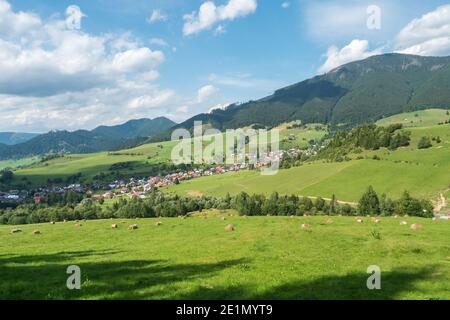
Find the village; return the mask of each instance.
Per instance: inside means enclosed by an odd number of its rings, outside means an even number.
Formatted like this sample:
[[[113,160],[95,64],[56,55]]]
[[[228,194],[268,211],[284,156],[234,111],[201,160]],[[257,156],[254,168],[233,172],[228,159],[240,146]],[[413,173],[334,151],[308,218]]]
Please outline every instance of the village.
[[[105,200],[109,200],[120,197],[137,198],[146,199],[146,193],[156,190],[166,188],[174,184],[179,184],[185,181],[197,178],[251,169],[258,170],[269,166],[274,163],[280,163],[284,156],[297,157],[303,154],[315,154],[313,150],[305,150],[297,148],[293,148],[288,150],[281,150],[275,151],[262,155],[258,158],[256,154],[247,153],[242,158],[246,160],[239,163],[228,165],[212,165],[206,168],[193,168],[188,170],[170,173],[166,175],[145,177],[131,177],[127,179],[121,179],[110,182],[103,182],[95,181],[89,184],[84,184],[74,183],[64,186],[46,186],[40,187],[35,190],[12,190],[0,193],[0,203],[20,204],[30,202],[37,204],[48,203],[49,195],[53,194],[62,195],[68,191],[76,192],[84,197],[83,203],[101,202]]]

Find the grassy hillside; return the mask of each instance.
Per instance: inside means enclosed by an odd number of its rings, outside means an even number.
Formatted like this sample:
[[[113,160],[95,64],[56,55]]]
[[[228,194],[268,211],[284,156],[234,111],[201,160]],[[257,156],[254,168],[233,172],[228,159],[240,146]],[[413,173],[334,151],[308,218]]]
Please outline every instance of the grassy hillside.
[[[205,177],[170,187],[167,191],[183,194],[201,193],[219,196],[228,193],[233,194],[243,191],[251,193],[262,193],[269,194],[274,191],[287,194],[295,193],[300,195],[330,197],[333,193],[341,200],[353,202],[358,200],[369,184],[380,192],[385,192],[394,197],[399,197],[404,190],[410,191],[413,195],[433,199],[437,198],[439,193],[449,188],[450,180],[448,173],[450,169],[450,125],[407,129],[412,132],[411,146],[395,151],[382,150],[366,152],[361,155],[354,155],[352,161],[331,163],[317,162],[286,170],[281,170],[275,176],[262,176],[259,172],[253,171],[235,173],[219,176]],[[443,142],[425,150],[417,150],[418,140],[423,136],[440,136]],[[379,156],[382,160],[372,160],[373,155]],[[363,156],[364,159],[356,160],[357,156]]]
[[[145,174],[150,164],[161,163],[169,163],[171,150],[177,142],[165,142],[146,145],[124,151],[77,155],[69,155],[32,166],[28,168],[15,172],[16,181],[20,181],[25,176],[34,185],[41,185],[46,183],[47,179],[54,179],[58,178],[65,179],[70,176],[81,172],[83,181],[91,181],[93,177],[101,173],[109,173],[112,165],[119,163],[130,162],[132,165],[132,169],[118,170],[125,175],[132,175]]]
[[[435,222],[419,218],[407,218],[408,223],[421,223],[424,229],[415,232],[407,226],[399,226],[399,218],[382,218],[381,224],[376,224],[367,217],[361,225],[349,217],[327,217],[227,217],[226,222],[218,218],[228,212],[209,213],[208,219],[197,217],[185,219],[165,218],[160,227],[155,226],[156,219],[127,220],[124,225],[118,220],[87,221],[79,229],[72,223],[21,226],[22,233],[10,234],[11,227],[0,226],[0,296],[4,299],[307,299],[450,299],[448,284],[450,280],[448,234],[450,225],[444,221]],[[77,265],[81,268],[82,290],[69,291],[66,287],[68,265]],[[367,267],[377,264],[382,270],[381,290],[367,290]],[[233,232],[225,232],[224,227],[231,222],[237,229]],[[138,222],[139,230],[127,231],[127,225]],[[306,231],[300,228],[303,223],[311,224],[311,229]],[[111,223],[119,223],[119,229],[112,230]],[[31,234],[36,229],[42,231],[41,235]]]
[[[39,159],[36,157],[32,157],[34,158],[25,158],[18,160],[6,160],[0,161],[0,170],[7,168],[12,168],[12,169],[25,166],[28,166],[38,161]]]
[[[81,172],[83,181],[91,181],[93,177],[101,173],[108,173],[110,168],[114,164],[128,162],[132,163],[132,169],[119,170],[121,174],[132,176],[133,175],[144,175],[149,172],[149,168],[152,164],[163,163],[171,163],[170,157],[172,149],[178,142],[167,141],[166,142],[146,144],[132,149],[114,152],[104,152],[92,154],[73,155],[69,155],[30,167],[16,172],[16,181],[21,181],[22,177],[27,177],[30,182],[34,185],[38,185],[46,183],[47,179],[54,179],[59,178],[63,179]],[[315,139],[319,139],[327,133],[325,128],[318,130],[315,125],[310,125],[305,128],[299,128],[280,131],[280,143],[281,147],[290,148],[298,146],[303,147],[307,145],[309,140]],[[288,139],[292,136],[293,140]]]
[[[442,109],[426,109],[428,110],[423,110],[395,115],[378,121],[376,125],[386,126],[392,124],[401,124],[405,127],[416,127],[433,126],[445,121],[450,120],[450,111]]]

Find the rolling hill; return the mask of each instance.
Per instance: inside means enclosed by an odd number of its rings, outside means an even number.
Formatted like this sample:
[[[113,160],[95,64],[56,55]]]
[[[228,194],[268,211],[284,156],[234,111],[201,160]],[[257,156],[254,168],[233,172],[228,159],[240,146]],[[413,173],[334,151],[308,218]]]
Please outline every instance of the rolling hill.
[[[322,123],[329,124],[333,127],[344,126],[348,127],[358,124],[377,121],[382,118],[404,112],[419,110],[435,107],[446,109],[450,109],[450,57],[428,57],[397,54],[384,54],[341,66],[327,73],[278,90],[272,95],[262,99],[241,104],[234,104],[223,110],[215,110],[210,113],[198,114],[175,127],[191,129],[195,120],[219,129],[238,128],[257,123],[264,126],[272,127],[284,122],[296,120],[301,120],[305,123]],[[167,132],[154,139],[167,139],[171,135]]]
[[[73,132],[65,131],[52,131],[48,133],[37,136],[23,143],[9,146],[0,144],[0,159],[22,158],[31,156],[42,155],[50,153],[91,153],[101,151],[122,149],[134,146],[142,142],[152,136],[173,127],[175,123],[166,118],[156,118],[152,120],[148,119],[132,120],[120,125],[108,127],[104,126],[99,127],[91,131],[85,130],[78,130]]]
[[[445,193],[450,187],[450,178],[448,174],[450,170],[450,124],[442,125],[436,125],[447,117],[445,111],[439,110],[428,110],[421,113],[423,119],[435,118],[435,125],[423,121],[423,125],[405,129],[411,132],[411,145],[394,151],[383,149],[372,151],[365,151],[361,154],[354,154],[351,161],[338,162],[318,161],[306,163],[302,166],[280,171],[274,176],[263,176],[257,171],[247,171],[199,178],[168,188],[166,192],[174,192],[181,195],[200,194],[218,196],[224,196],[228,193],[233,194],[243,191],[251,194],[258,193],[270,194],[276,191],[282,194],[289,194],[293,193],[304,196],[321,196],[329,199],[334,193],[341,201],[356,202],[368,186],[372,185],[378,192],[387,194],[395,198],[400,196],[404,190],[408,190],[415,196],[436,200],[440,193]],[[439,137],[443,140],[439,143],[433,143],[432,149],[418,150],[418,142],[422,136]],[[403,114],[382,120],[388,125],[398,118],[405,119],[410,114]]]
[[[154,164],[171,164],[171,154],[172,148],[179,142],[175,141],[162,142],[146,144],[130,149],[112,152],[99,152],[91,154],[73,154],[36,164],[32,166],[15,172],[16,182],[20,182],[25,177],[31,182],[33,186],[38,186],[46,183],[48,179],[65,179],[78,173],[82,173],[82,178],[84,182],[90,182],[96,175],[111,173],[111,166],[118,163],[129,163],[130,167],[119,170],[122,175],[127,176],[144,176],[150,173]],[[309,140],[314,139],[319,139],[327,133],[326,129],[321,130],[317,130],[316,125],[304,128],[290,129],[282,130],[280,136],[280,145],[286,148],[306,146]],[[294,141],[288,138],[294,136]]]

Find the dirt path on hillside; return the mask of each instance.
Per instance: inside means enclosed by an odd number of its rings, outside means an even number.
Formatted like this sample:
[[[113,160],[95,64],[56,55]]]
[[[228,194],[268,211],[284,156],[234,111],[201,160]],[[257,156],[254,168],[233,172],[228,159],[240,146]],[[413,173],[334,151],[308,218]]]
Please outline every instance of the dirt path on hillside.
[[[434,209],[435,211],[436,212],[440,212],[442,209],[446,208],[447,204],[446,199],[442,193],[441,193],[438,201]]]

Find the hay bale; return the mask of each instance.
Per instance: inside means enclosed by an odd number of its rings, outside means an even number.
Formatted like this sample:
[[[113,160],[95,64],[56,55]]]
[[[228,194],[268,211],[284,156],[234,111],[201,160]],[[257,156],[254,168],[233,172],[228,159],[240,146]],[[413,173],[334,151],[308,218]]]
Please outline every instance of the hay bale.
[[[13,234],[22,232],[22,230],[18,228],[15,228],[11,230],[12,235]]]
[[[233,232],[235,229],[233,225],[231,224],[230,224],[226,226],[225,229],[226,232]]]
[[[409,227],[413,230],[417,230],[416,231],[421,229],[424,227],[420,224],[413,224]]]
[[[134,230],[138,229],[138,225],[137,224],[133,224],[129,226],[128,229],[130,230]]]
[[[159,221],[155,223],[155,226],[160,226],[163,224],[161,223],[163,222]]]
[[[221,219],[223,221],[227,220],[226,219],[226,218],[222,216]]]
[[[311,225],[309,224],[302,224],[301,227],[303,230],[309,230],[311,227]]]
[[[56,223],[54,221],[50,221],[50,224],[54,225]]]
[[[294,215],[291,215],[290,218],[294,218]]]
[[[393,218],[397,218],[395,219],[399,218],[399,215],[394,215]]]
[[[111,227],[113,229],[117,229],[118,227],[118,225],[116,224],[112,224]]]
[[[378,224],[382,222],[381,221],[380,219],[376,219],[375,218],[374,223]]]
[[[359,223],[363,223],[363,220],[361,219],[356,219],[356,222]]]
[[[76,225],[75,223],[75,227],[82,227],[82,224],[81,223],[77,223]]]
[[[440,218],[438,217],[433,217],[432,221],[440,221]]]
[[[401,220],[400,225],[406,225],[409,224],[405,221],[402,221]]]
[[[35,235],[40,235],[41,234],[40,230],[34,230],[33,233]]]
[[[333,222],[333,220],[329,219],[327,219],[325,223],[328,224],[332,224]]]

